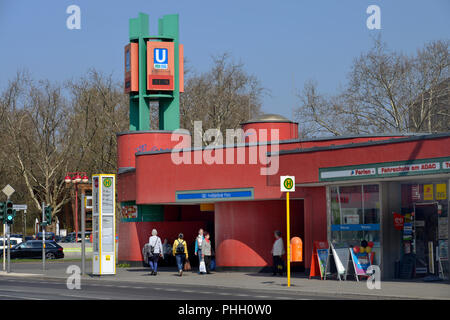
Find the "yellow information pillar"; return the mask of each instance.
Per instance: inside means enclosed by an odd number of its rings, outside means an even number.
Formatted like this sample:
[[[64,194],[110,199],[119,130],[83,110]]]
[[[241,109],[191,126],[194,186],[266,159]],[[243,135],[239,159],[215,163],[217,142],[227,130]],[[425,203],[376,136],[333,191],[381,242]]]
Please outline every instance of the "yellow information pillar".
[[[93,203],[93,275],[116,274],[115,239],[115,175],[113,174],[97,174],[92,176],[93,193],[92,197]]]

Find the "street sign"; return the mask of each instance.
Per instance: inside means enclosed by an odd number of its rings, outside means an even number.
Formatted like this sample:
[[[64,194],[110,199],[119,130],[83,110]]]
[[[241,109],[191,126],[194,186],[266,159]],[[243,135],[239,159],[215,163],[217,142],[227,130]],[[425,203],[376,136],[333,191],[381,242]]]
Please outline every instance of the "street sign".
[[[293,176],[280,176],[280,191],[283,192],[291,192],[295,191],[295,177]]]
[[[26,211],[27,209],[27,205],[25,204],[14,204],[13,207],[14,210],[19,211]]]
[[[10,197],[15,191],[9,184],[5,186],[2,191],[7,197]]]

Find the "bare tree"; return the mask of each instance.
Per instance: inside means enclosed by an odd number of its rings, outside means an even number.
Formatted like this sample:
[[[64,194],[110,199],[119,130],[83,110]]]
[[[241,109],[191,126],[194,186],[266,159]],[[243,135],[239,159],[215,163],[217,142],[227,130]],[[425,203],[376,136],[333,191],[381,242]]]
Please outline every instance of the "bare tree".
[[[233,129],[238,128],[240,123],[249,119],[260,113],[260,99],[264,91],[261,87],[259,82],[254,76],[250,75],[245,71],[242,63],[237,63],[233,62],[228,54],[224,54],[219,56],[213,57],[213,65],[210,71],[199,75],[194,75],[188,78],[186,82],[185,91],[181,97],[181,104],[180,108],[181,118],[181,127],[187,129],[194,134],[194,121],[202,121],[203,125],[203,130],[210,129],[216,129],[223,133],[227,129]],[[203,131],[198,133],[203,137]],[[204,141],[205,145],[209,141]]]
[[[76,160],[72,167],[91,173],[102,172],[116,172],[117,168],[116,160],[117,154],[117,148],[116,133],[128,130],[128,98],[123,92],[122,86],[114,81],[113,82],[112,75],[104,75],[92,69],[83,77],[79,79],[70,81],[67,84],[71,94],[71,103],[72,115],[70,121],[71,134],[73,138],[71,142],[73,147],[78,152],[78,156],[74,157]]]
[[[404,55],[389,51],[386,46],[380,39],[375,39],[373,48],[368,52],[355,59],[348,75],[348,82],[342,91],[331,97],[318,93],[316,84],[306,83],[304,90],[299,94],[300,106],[296,111],[298,122],[304,123],[309,135],[319,135],[326,132],[335,135],[349,134],[408,132],[445,130],[449,115],[448,92],[449,64],[448,41],[436,41],[426,45],[418,51],[417,55],[409,57]]]
[[[18,86],[18,94],[14,94],[7,104],[6,126],[9,137],[8,141],[3,141],[3,153],[7,149],[10,154],[2,155],[10,157],[9,163],[22,178],[30,198],[38,210],[42,210],[41,200],[54,207],[54,214],[58,213],[66,202],[68,198],[64,188],[64,181],[63,176],[71,157],[69,145],[70,138],[68,128],[68,112],[66,102],[61,93],[61,88],[57,85],[52,84],[48,81],[42,81],[35,83],[28,79],[22,78],[13,82]],[[12,92],[11,88],[6,92]]]

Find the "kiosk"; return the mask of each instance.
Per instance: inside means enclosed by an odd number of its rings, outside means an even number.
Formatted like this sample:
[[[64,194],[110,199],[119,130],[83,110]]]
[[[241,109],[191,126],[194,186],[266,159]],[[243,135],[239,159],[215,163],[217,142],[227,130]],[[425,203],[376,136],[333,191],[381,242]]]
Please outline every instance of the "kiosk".
[[[92,176],[93,220],[93,275],[116,274],[115,263],[116,259],[115,254],[115,174],[97,174]]]

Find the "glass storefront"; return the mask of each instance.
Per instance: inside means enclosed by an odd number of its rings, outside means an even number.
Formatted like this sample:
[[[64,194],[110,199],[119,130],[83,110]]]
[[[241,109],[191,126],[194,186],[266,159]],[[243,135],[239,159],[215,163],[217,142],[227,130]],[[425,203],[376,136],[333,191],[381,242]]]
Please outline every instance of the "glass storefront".
[[[364,240],[372,245],[368,250],[375,253],[373,264],[380,264],[380,218],[381,214],[380,207],[380,188],[378,184],[363,184],[361,185],[330,186],[330,235],[331,241],[336,248],[340,248],[361,247],[361,244]]]
[[[449,184],[445,181],[420,179],[408,181],[393,181],[365,184],[345,185],[333,185],[328,187],[328,237],[335,248],[354,248],[356,253],[362,248],[364,253],[373,252],[373,264],[382,266],[387,276],[391,278],[399,277],[405,279],[415,277],[433,276],[448,277],[449,270],[448,247]],[[367,251],[367,243],[370,243],[370,249]],[[383,225],[383,234],[381,234],[381,225]],[[381,247],[383,241],[384,251]]]
[[[402,241],[402,251],[403,255],[412,255],[415,261],[414,275],[418,277],[429,275],[441,276],[448,272],[448,214],[447,183],[443,182],[422,182],[420,183],[405,183],[401,184],[401,213],[404,218],[404,223]]]

